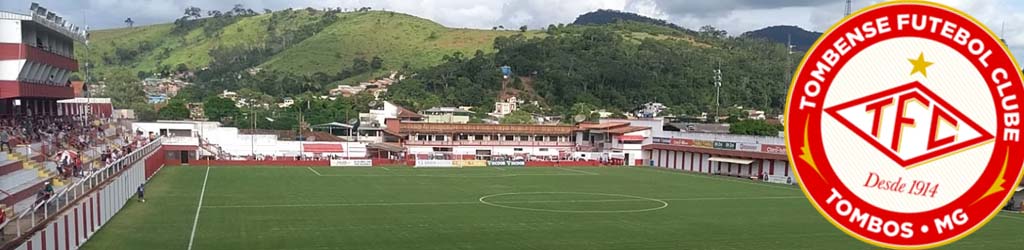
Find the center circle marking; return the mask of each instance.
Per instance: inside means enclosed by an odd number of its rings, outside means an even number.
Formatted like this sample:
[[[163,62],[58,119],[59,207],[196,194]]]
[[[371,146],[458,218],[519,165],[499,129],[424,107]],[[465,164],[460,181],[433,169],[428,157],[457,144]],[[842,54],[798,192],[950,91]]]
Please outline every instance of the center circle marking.
[[[509,193],[502,193],[483,196],[478,199],[480,203],[491,206],[503,208],[530,211],[553,212],[558,213],[628,213],[645,212],[663,209],[670,205],[666,201],[658,199],[630,195],[620,194],[596,193],[584,192],[513,192]],[[534,195],[537,194],[567,194],[584,195],[601,196],[621,198],[626,198],[628,199],[608,200],[585,200],[543,201],[548,203],[603,202],[630,201],[630,200],[647,201],[661,203],[656,207],[637,209],[601,210],[572,210],[550,209],[536,208],[517,206],[506,205],[496,201],[487,201],[491,198],[506,196],[523,195]],[[527,200],[520,203],[532,203]],[[539,201],[531,201],[537,203]]]

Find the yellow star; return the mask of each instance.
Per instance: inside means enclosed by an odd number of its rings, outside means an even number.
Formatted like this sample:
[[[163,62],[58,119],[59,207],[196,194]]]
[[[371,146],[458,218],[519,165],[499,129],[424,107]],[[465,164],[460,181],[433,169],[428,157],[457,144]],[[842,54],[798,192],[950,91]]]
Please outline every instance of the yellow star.
[[[908,59],[909,62],[913,65],[913,69],[910,74],[912,75],[919,72],[925,77],[927,77],[927,68],[935,63],[931,62],[925,61],[923,53],[923,51],[916,60],[914,59]]]

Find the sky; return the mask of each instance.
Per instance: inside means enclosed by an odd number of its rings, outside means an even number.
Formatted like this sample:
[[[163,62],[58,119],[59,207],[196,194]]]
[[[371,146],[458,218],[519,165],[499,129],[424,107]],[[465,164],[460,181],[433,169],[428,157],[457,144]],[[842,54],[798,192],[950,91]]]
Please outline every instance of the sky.
[[[535,28],[544,27],[550,24],[570,23],[581,14],[598,9],[612,9],[633,12],[665,20],[692,29],[710,25],[726,30],[733,35],[774,25],[795,25],[813,31],[823,31],[843,17],[845,0],[493,0],[487,1],[469,0],[101,0],[4,0],[0,2],[0,10],[27,13],[31,2],[36,2],[78,24],[83,24],[95,29],[122,27],[126,18],[130,17],[139,25],[171,22],[181,16],[185,7],[194,6],[207,10],[228,10],[236,3],[260,12],[264,9],[279,10],[289,8],[324,8],[328,7],[355,8],[366,6],[376,9],[402,12],[430,19],[449,27],[488,29],[495,26],[518,27],[524,25]],[[962,10],[985,23],[990,29],[1004,37],[1016,56],[1024,59],[1024,0],[933,0]],[[880,1],[853,0],[854,11]]]

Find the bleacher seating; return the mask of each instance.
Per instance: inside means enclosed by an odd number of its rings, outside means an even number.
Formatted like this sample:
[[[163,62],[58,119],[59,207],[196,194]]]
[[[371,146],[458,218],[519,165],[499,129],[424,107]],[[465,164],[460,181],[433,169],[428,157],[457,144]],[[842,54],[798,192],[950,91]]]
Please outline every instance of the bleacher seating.
[[[16,213],[28,210],[36,202],[39,191],[43,189],[47,180],[53,183],[55,193],[60,193],[64,188],[80,178],[74,177],[62,180],[58,178],[57,163],[53,161],[53,156],[62,149],[70,149],[81,148],[79,152],[82,158],[83,165],[86,169],[102,167],[102,164],[90,164],[99,161],[104,150],[111,146],[119,146],[124,144],[122,139],[117,138],[117,130],[111,126],[105,129],[106,137],[101,137],[93,129],[78,127],[72,132],[68,133],[66,129],[79,123],[60,122],[66,127],[48,127],[49,131],[65,131],[68,136],[78,133],[86,133],[86,140],[95,144],[90,145],[78,144],[69,146],[68,139],[48,137],[61,145],[54,145],[48,142],[47,136],[36,136],[35,141],[30,141],[19,140],[14,146],[13,152],[8,154],[7,150],[0,152],[0,211],[5,212],[8,219],[16,217]],[[24,134],[14,134],[24,139]],[[7,121],[5,126],[11,126],[11,122]],[[36,124],[48,124],[46,121]]]

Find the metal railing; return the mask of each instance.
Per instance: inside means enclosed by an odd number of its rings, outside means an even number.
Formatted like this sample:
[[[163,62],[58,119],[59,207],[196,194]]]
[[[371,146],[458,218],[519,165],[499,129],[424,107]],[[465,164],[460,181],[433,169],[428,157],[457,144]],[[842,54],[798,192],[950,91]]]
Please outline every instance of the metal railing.
[[[164,138],[160,137],[146,145],[102,168],[95,171],[45,200],[37,203],[19,213],[15,219],[7,222],[4,227],[12,223],[16,223],[16,236],[20,237],[24,233],[23,229],[30,229],[51,217],[59,213],[63,209],[72,203],[78,198],[88,194],[95,188],[103,183],[112,177],[116,176],[161,147]]]

